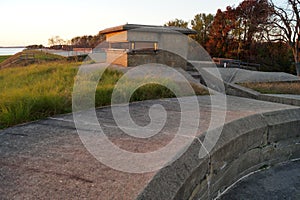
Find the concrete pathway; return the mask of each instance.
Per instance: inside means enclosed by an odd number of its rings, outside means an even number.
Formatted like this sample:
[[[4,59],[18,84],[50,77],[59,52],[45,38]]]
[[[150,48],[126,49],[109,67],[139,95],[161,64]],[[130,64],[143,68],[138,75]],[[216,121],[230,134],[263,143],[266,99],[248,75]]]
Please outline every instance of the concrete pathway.
[[[118,200],[123,199],[135,199],[155,174],[155,172],[140,174],[133,174],[117,171],[104,165],[92,156],[83,145],[77,133],[73,120],[72,114],[69,114],[50,118],[43,120],[17,126],[0,131],[0,199],[94,199],[109,200],[114,199]],[[148,113],[150,106],[157,104],[163,105],[169,115],[165,126],[161,132],[152,138],[144,140],[134,138],[124,134],[117,126],[112,116],[111,107],[106,107],[97,109],[97,115],[98,119],[109,139],[121,148],[134,152],[145,152],[154,151],[165,146],[173,138],[178,126],[181,112],[177,99],[165,99],[161,100],[157,100],[134,103],[130,105],[130,112],[133,119],[137,124],[144,125],[150,123]],[[258,113],[262,113],[270,111],[295,108],[291,106],[228,96],[227,100],[226,123],[240,118]],[[197,135],[203,133],[209,127],[211,112],[211,100],[209,96],[200,96],[198,99],[200,111],[200,122]],[[221,113],[225,110],[216,103],[212,106]],[[188,104],[191,97],[185,97],[184,102]],[[189,110],[191,117],[195,111]],[[212,120],[218,120],[217,117]]]

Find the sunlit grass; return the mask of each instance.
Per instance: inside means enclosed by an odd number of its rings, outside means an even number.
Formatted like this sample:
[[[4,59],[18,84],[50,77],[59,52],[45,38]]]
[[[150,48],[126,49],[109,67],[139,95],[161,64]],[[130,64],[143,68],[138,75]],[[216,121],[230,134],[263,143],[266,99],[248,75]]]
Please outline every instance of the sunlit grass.
[[[75,76],[77,72],[77,67],[80,63],[49,63],[46,65],[37,65],[37,64],[26,67],[9,68],[0,70],[0,125],[2,128],[21,123],[38,119],[56,114],[70,112],[71,110],[71,93]]]
[[[40,64],[33,64],[26,67],[20,67],[8,68],[0,70],[0,128],[4,128],[18,124],[44,118],[50,116],[72,112],[72,95],[75,78],[81,63],[77,62],[59,61]],[[122,76],[122,73],[114,70],[106,70],[101,77],[95,93],[95,107],[111,105],[111,98],[115,85]],[[174,93],[169,88],[154,83],[145,85],[136,90],[129,101],[139,101],[149,99],[154,99],[175,97]],[[206,90],[200,87],[192,86],[198,95],[207,94]],[[124,84],[124,91],[134,86],[135,81]],[[181,96],[192,95],[183,92]],[[93,78],[98,78],[96,73]],[[174,84],[174,88],[178,87]]]
[[[268,94],[293,94],[300,95],[300,82],[278,82],[274,83],[270,82],[272,83],[241,83],[240,85],[244,87],[246,87],[252,89],[261,93]]]

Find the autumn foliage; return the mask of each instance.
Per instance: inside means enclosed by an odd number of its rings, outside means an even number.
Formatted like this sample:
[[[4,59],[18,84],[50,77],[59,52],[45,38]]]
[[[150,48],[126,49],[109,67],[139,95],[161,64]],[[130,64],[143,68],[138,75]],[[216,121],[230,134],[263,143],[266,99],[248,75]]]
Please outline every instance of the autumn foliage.
[[[247,62],[257,63],[261,65],[261,70],[268,71],[280,71],[296,73],[295,64],[300,69],[300,4],[299,0],[284,0],[281,7],[276,5],[270,0],[245,0],[236,6],[229,6],[224,10],[218,9],[215,15],[208,14],[197,14],[191,22],[191,28],[197,31],[197,34],[191,37],[202,45],[209,53],[213,57],[221,57],[241,60]],[[173,22],[169,25],[176,25]],[[295,65],[292,65],[294,61]]]

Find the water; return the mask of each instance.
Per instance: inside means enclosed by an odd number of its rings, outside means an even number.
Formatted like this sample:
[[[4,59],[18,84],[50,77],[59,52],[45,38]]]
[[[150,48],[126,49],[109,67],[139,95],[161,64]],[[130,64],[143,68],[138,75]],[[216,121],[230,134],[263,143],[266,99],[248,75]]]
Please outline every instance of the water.
[[[0,48],[0,56],[3,55],[13,55],[24,50],[26,48]]]

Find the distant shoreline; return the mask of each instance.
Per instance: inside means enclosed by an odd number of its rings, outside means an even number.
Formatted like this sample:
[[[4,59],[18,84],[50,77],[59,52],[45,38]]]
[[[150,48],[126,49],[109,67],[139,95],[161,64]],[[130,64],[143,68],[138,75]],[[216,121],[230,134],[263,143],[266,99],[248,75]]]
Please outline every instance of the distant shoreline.
[[[26,48],[26,46],[6,46],[8,47],[4,46],[0,46],[0,48]]]

